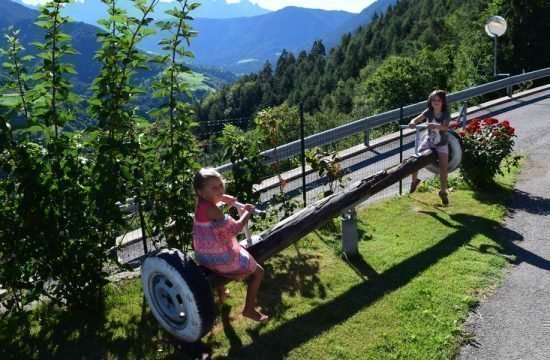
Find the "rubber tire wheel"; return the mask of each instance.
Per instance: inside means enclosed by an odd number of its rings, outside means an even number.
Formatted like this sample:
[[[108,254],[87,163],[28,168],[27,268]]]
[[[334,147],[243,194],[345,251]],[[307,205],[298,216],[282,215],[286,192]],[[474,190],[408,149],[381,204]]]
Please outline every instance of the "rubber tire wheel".
[[[462,141],[459,136],[455,131],[448,131],[449,137],[448,145],[449,147],[449,156],[448,171],[449,173],[455,171],[460,165],[462,161],[463,150],[464,152]],[[435,174],[439,174],[439,161],[437,160],[426,166],[427,170]]]
[[[150,255],[143,260],[141,275],[143,290],[146,300],[154,316],[162,327],[176,338],[189,343],[197,341],[205,335],[212,329],[216,315],[216,309],[213,294],[207,279],[198,265],[181,251],[177,249],[163,249]]]

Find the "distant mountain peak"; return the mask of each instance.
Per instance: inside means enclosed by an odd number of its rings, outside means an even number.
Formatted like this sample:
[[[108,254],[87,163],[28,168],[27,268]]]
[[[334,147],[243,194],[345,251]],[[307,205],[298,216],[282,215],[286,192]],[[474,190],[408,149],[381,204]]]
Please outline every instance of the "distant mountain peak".
[[[265,14],[272,11],[263,8],[247,0],[233,1],[229,2],[226,0],[196,0],[202,4],[190,14],[196,18],[225,18],[248,17]],[[65,14],[76,20],[96,25],[98,20],[107,16],[106,5],[99,0],[77,0],[65,7]],[[155,14],[161,14],[177,5],[177,0],[161,0],[155,9]],[[48,0],[10,0],[34,9],[42,5]],[[117,4],[131,13],[135,11],[130,0],[119,0]]]

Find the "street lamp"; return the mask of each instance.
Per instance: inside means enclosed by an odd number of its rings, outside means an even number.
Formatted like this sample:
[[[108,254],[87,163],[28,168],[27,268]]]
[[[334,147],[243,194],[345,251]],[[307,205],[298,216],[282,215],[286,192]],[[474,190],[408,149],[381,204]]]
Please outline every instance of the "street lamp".
[[[497,38],[503,35],[507,28],[507,24],[506,20],[502,17],[497,15],[498,16],[492,16],[488,21],[485,26],[485,31],[490,37],[494,39],[494,64],[493,68],[494,72],[494,77],[498,76],[497,75]]]

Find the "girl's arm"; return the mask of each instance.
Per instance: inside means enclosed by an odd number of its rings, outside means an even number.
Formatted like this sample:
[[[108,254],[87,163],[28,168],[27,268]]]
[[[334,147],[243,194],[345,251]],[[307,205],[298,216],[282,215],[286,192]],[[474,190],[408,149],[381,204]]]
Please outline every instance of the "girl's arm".
[[[225,203],[226,204],[231,206],[236,200],[237,202],[237,198],[233,196],[226,194],[224,194],[221,201]]]
[[[411,120],[408,125],[409,125],[409,128],[415,128],[417,124],[421,123],[422,122],[426,119],[425,112],[423,112],[416,117]]]
[[[242,226],[243,226],[247,223],[251,216],[254,212],[255,208],[254,206],[250,204],[246,204],[243,210],[240,214],[240,216],[238,220],[236,220],[236,223]]]
[[[451,118],[446,118],[441,124],[437,123],[432,123],[428,124],[428,129],[436,129],[440,131],[448,131],[450,123]]]
[[[244,226],[254,212],[255,208],[252,204],[246,204],[238,220],[235,220],[235,222],[238,226],[239,230]],[[214,221],[220,221],[225,219],[225,215],[219,207],[212,205],[207,210],[207,216],[209,220]],[[232,203],[236,201],[236,198],[228,195],[224,195],[224,199],[221,200],[226,203],[226,197],[233,199],[231,202]]]

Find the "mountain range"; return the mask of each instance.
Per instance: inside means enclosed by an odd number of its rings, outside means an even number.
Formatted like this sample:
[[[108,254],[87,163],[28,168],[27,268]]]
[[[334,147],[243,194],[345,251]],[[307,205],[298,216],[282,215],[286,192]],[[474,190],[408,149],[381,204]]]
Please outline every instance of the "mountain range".
[[[253,72],[261,68],[268,59],[274,65],[283,49],[297,53],[303,49],[309,50],[314,41],[342,26],[348,20],[352,18],[354,14],[341,11],[330,11],[291,7],[287,7],[280,10],[259,16],[228,19],[206,19],[196,18],[191,23],[198,36],[192,39],[190,49],[195,55],[194,63],[204,64],[212,66],[221,66],[237,73]],[[160,52],[160,47],[156,44],[165,34],[159,33],[145,40],[142,44],[142,48],[152,52]]]
[[[227,3],[226,0],[199,0],[200,6],[193,11],[193,16],[197,18],[216,18],[221,19],[225,18],[244,17],[254,16],[269,13],[270,11],[252,3],[248,0],[243,0],[237,3]],[[89,24],[96,25],[98,20],[107,16],[106,5],[99,0],[79,0],[65,6],[64,13],[77,21],[81,21]],[[165,11],[173,8],[177,4],[176,0],[169,2],[166,0],[158,3],[155,9],[156,17],[163,17],[158,14],[164,14]],[[134,16],[138,14],[138,10],[133,7],[133,3],[129,0],[117,0],[117,6],[126,9],[130,15]],[[16,2],[31,8],[36,8],[38,6],[25,3],[23,0],[12,0]]]
[[[268,61],[275,65],[282,50],[297,53],[303,50],[310,50],[315,40],[322,40],[327,49],[338,44],[342,35],[354,32],[358,27],[368,24],[376,14],[381,15],[391,5],[395,4],[398,0],[378,0],[357,14],[341,11],[331,11],[294,7],[288,7],[272,12],[261,8],[247,0],[229,4],[222,0],[201,0],[201,6],[191,12],[193,19],[189,22],[199,36],[193,38],[190,47],[195,56],[193,64],[219,67],[238,74],[248,73],[257,71]],[[84,0],[84,2],[73,3],[66,6],[65,12],[75,20],[95,25],[98,19],[106,16],[105,4],[98,0]],[[167,35],[160,33],[145,39],[140,45],[143,50],[155,53],[161,52],[158,42]],[[165,17],[164,11],[175,6],[175,2],[168,3],[160,2],[155,11],[154,17],[158,19]],[[124,7],[131,14],[138,15],[129,0],[120,0],[116,3]]]
[[[93,58],[100,46],[96,36],[99,31],[99,27],[80,22],[72,22],[63,27],[63,31],[72,37],[72,45],[79,55],[69,56],[64,60],[73,64],[77,73],[73,81],[77,92],[84,92],[98,74],[100,69],[100,63]],[[37,48],[30,44],[33,42],[44,42],[43,30],[35,24],[39,15],[38,11],[8,0],[0,0],[0,31],[6,35],[10,26],[20,30],[19,37],[21,45],[25,47],[26,53],[37,54]],[[218,88],[237,79],[234,74],[219,68],[214,69],[198,65],[192,65],[191,70],[204,75],[204,85],[212,89]],[[136,75],[144,79],[155,75],[158,70],[142,71]],[[5,40],[3,35],[0,39],[0,46],[5,47]]]

